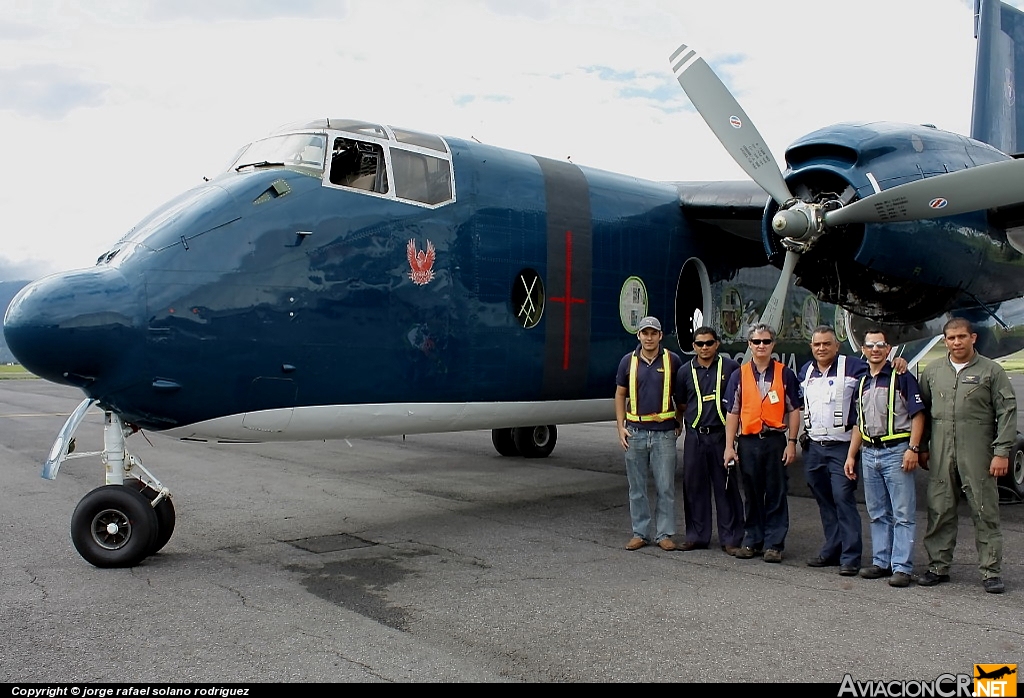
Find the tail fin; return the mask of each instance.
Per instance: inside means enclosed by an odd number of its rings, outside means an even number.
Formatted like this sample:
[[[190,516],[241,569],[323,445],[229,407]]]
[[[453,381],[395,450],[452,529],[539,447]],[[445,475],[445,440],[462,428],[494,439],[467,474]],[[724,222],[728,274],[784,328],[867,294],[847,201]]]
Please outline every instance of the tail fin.
[[[1024,13],[998,0],[975,0],[975,36],[978,41],[971,134],[972,138],[985,142],[1008,154],[1015,154],[1024,149],[1024,104],[1017,101],[1016,95],[1022,92],[1024,80]]]

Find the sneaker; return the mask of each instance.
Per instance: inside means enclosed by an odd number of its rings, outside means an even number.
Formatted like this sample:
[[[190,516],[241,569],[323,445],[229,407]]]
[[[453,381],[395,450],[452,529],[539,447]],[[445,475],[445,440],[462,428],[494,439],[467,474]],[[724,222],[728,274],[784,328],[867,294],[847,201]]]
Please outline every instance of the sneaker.
[[[774,549],[765,550],[763,556],[764,562],[773,563],[781,563],[783,558],[781,551]]]
[[[909,574],[902,572],[897,572],[892,574],[892,575],[888,582],[889,586],[894,587],[905,587],[909,586],[912,580],[911,576]]]
[[[949,574],[938,574],[930,570],[929,570],[918,576],[915,580],[919,586],[923,586],[928,587],[951,581]]]
[[[739,559],[751,559],[756,556],[761,554],[760,551],[748,546],[743,546],[736,552],[735,557]]]
[[[859,573],[859,576],[865,579],[876,579],[884,577],[888,577],[892,575],[892,571],[887,568],[882,568],[876,565],[871,565],[861,569]]]
[[[984,589],[987,593],[996,594],[1000,594],[1005,591],[1005,587],[1000,577],[991,577],[983,580]]]

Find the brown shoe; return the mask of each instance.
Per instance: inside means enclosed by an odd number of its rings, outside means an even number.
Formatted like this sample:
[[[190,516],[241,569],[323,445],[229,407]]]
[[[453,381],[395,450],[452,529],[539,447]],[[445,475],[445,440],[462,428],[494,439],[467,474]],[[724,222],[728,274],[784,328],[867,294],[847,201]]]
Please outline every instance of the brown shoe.
[[[625,546],[626,549],[632,551],[637,550],[647,545],[647,541],[640,537],[633,537]]]
[[[678,549],[678,547],[671,538],[665,538],[657,542],[657,544],[662,550],[667,551],[674,551]]]
[[[722,549],[727,555],[734,556],[739,552],[740,548],[737,546],[722,545]]]

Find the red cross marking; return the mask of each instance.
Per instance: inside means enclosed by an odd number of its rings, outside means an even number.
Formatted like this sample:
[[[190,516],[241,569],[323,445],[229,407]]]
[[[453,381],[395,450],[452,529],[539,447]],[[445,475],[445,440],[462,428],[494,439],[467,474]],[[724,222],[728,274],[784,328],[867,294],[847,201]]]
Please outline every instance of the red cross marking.
[[[571,310],[571,304],[585,304],[585,299],[571,297],[572,248],[572,232],[567,230],[565,248],[566,252],[565,271],[565,294],[561,297],[550,297],[551,302],[565,303],[564,324],[563,363],[563,370],[568,370],[569,366],[570,348]]]

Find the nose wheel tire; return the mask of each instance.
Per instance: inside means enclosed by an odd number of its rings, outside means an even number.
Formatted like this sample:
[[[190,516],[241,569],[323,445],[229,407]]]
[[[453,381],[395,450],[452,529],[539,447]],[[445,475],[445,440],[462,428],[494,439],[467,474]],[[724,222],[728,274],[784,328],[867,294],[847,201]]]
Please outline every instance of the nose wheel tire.
[[[171,497],[165,497],[154,509],[157,518],[158,530],[152,548],[149,553],[150,555],[159,552],[169,541],[174,531],[176,520],[176,514]],[[159,492],[137,479],[131,478],[124,481],[126,487],[133,487],[138,490],[151,502],[156,498]]]
[[[557,438],[557,430],[555,425],[541,425],[543,426],[521,427],[513,428],[513,436],[515,444],[521,455],[527,458],[545,458],[553,451]]]
[[[71,521],[71,535],[74,546],[85,560],[97,567],[132,567],[142,561],[152,550],[159,530],[158,519],[149,499],[135,488],[122,485],[106,485],[90,492],[81,500],[76,508]]]

